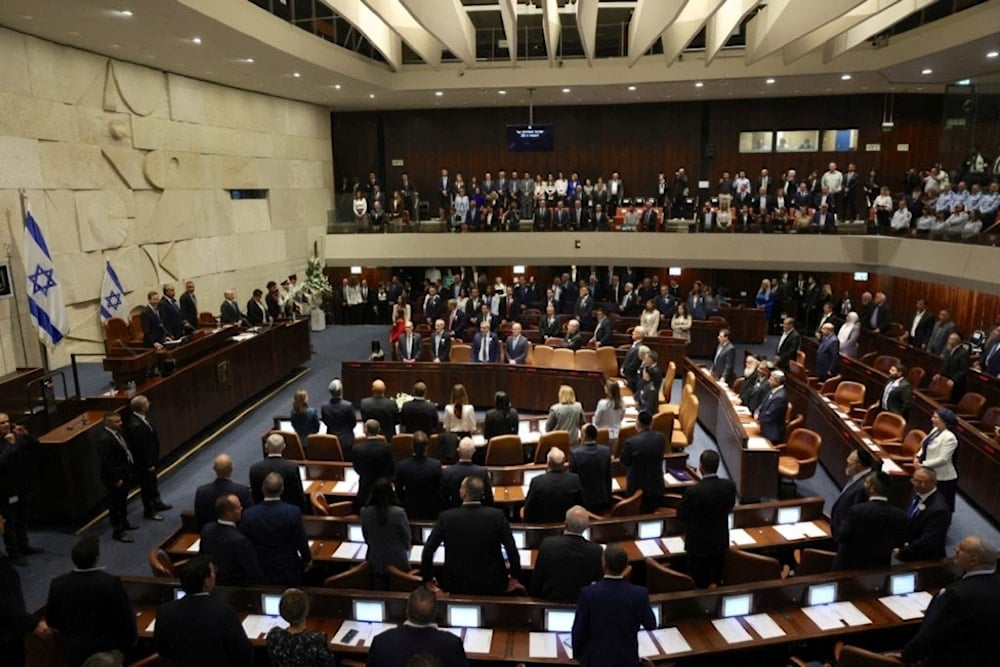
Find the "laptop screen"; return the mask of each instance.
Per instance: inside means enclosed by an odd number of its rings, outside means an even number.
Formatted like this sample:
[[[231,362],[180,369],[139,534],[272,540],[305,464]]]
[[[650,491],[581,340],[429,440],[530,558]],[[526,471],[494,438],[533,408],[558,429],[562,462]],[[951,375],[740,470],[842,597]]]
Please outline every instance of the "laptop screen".
[[[799,523],[801,516],[801,507],[796,506],[794,507],[786,507],[778,508],[776,522],[778,524],[790,524]]]
[[[749,615],[751,613],[753,594],[738,595],[726,596],[722,598],[721,609],[721,616],[724,618]]]
[[[891,595],[905,595],[915,592],[916,588],[916,572],[903,573],[890,575],[889,580],[889,591]]]
[[[571,632],[575,616],[575,610],[553,609],[545,609],[545,630],[549,632]]]
[[[652,539],[661,537],[663,528],[663,524],[662,521],[640,521],[637,529],[638,539]]]
[[[276,594],[261,594],[261,608],[264,615],[269,616],[280,616],[279,608],[282,595]]]
[[[353,605],[354,619],[358,621],[369,622],[384,622],[385,616],[385,607],[384,602],[380,601],[362,600],[354,600]]]
[[[837,587],[836,583],[821,584],[809,586],[807,593],[807,606],[814,606],[830,604],[836,601],[836,595]]]

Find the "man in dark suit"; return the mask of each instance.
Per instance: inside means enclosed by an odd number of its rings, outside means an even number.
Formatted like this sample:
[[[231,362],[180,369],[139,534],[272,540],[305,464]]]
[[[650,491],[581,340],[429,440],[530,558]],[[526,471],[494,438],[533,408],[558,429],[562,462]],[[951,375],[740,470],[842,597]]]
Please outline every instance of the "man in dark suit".
[[[224,300],[220,306],[220,320],[222,324],[232,324],[240,326],[249,326],[249,322],[239,309],[235,291],[230,289],[224,291]]]
[[[821,381],[825,381],[838,373],[840,356],[839,351],[839,339],[834,331],[834,326],[831,322],[821,325],[820,332],[820,338],[815,361],[815,371]]]
[[[907,371],[905,365],[898,363],[890,367],[888,371],[889,381],[884,388],[879,405],[881,409],[904,417],[908,416],[911,405],[912,387],[905,376]]]
[[[902,649],[901,658],[905,664],[920,664],[930,666],[946,665],[960,667],[976,667],[995,663],[1000,651],[1000,634],[996,629],[996,605],[1000,595],[1000,577],[995,566],[1000,555],[996,546],[977,536],[967,536],[960,542],[955,551],[955,563],[964,572],[958,580],[941,589],[929,604],[919,631]]]
[[[143,346],[152,348],[161,349],[167,341],[172,340],[160,317],[158,307],[161,298],[159,293],[155,291],[150,291],[147,296],[147,306],[141,311],[140,320],[143,332]]]
[[[918,465],[911,478],[911,483],[914,489],[914,495],[906,510],[907,522],[906,541],[901,548],[894,550],[893,555],[902,561],[937,560],[945,558],[945,545],[952,514],[948,501],[942,493],[937,492],[937,477],[933,468]]]
[[[712,583],[721,584],[724,558],[729,545],[728,516],[736,502],[736,488],[732,481],[718,477],[719,455],[715,450],[704,450],[700,456],[699,465],[701,480],[694,486],[687,488],[676,515],[685,527],[685,549],[687,560],[688,572],[700,588],[706,588]]]
[[[396,467],[395,480],[395,487],[398,498],[409,519],[433,520],[438,516],[440,505],[440,493],[442,474],[441,462],[426,455],[428,440],[427,434],[419,430],[414,433],[412,448],[412,456],[401,460]]]
[[[23,425],[13,423],[7,413],[0,412],[0,513],[8,523],[4,535],[3,543],[13,564],[20,566],[28,565],[25,556],[42,553],[42,549],[30,544],[28,534],[28,522],[30,517],[31,489],[31,474],[29,466],[29,459],[39,448],[38,440],[30,434]]]
[[[567,322],[567,326],[563,346],[568,349],[575,351],[579,349],[583,346],[583,339],[580,330],[580,323],[577,319],[572,319]]]
[[[589,287],[582,287],[579,296],[575,301],[573,305],[573,316],[580,322],[582,327],[592,326],[594,308],[595,306],[593,297],[590,294]]]
[[[185,282],[185,292],[180,296],[179,305],[181,313],[187,327],[191,330],[197,330],[198,326],[198,311],[197,298],[195,294],[195,284],[191,280]]]
[[[273,585],[299,586],[303,570],[308,570],[312,564],[311,554],[306,536],[300,507],[282,501],[283,481],[280,474],[272,472],[267,475],[262,486],[265,497],[261,503],[247,509],[243,514],[240,529],[253,545],[266,582]]]
[[[954,322],[950,319],[950,311],[943,309],[939,312],[937,321],[934,324],[927,340],[923,348],[932,354],[939,355],[944,351],[950,334],[955,332],[956,326]]]
[[[462,480],[460,491],[463,506],[443,511],[424,546],[421,563],[421,572],[425,582],[431,582],[434,570],[433,559],[435,550],[443,543],[447,543],[443,576],[443,588],[452,594],[467,595],[499,595],[508,590],[509,585],[515,583],[520,571],[520,558],[504,510],[483,505],[484,482],[479,476],[469,476]],[[509,574],[500,547],[505,550],[510,569]]]
[[[159,461],[159,452],[160,448],[158,434],[149,421],[148,415],[151,403],[146,396],[138,395],[132,398],[130,402],[131,417],[127,429],[127,438],[134,461],[134,473],[139,482],[145,518],[162,522],[163,518],[158,512],[169,510],[173,507],[161,501],[156,473],[156,467]]]
[[[425,398],[426,392],[426,383],[419,381],[414,384],[412,391],[413,399],[404,403],[400,411],[400,433],[414,433],[420,430],[426,434],[433,434],[437,432],[440,424],[440,420],[436,406]]]
[[[640,369],[642,362],[639,356],[639,350],[642,345],[642,341],[644,333],[641,327],[635,326],[632,330],[632,344],[627,352],[623,361],[621,372],[621,376],[625,379],[633,393],[637,392],[639,386],[640,376]]]
[[[628,583],[622,576],[628,564],[628,556],[619,544],[608,544],[604,552],[603,559],[604,577],[596,583],[581,589],[572,631],[573,656],[583,667],[602,667],[612,665],[629,666],[639,664],[637,632],[642,628],[653,630],[656,626],[656,620],[650,605],[647,589]]]
[[[970,359],[971,355],[969,346],[962,342],[962,338],[956,331],[948,335],[948,342],[942,354],[943,363],[940,374],[945,377],[951,379],[954,383],[951,396],[951,401],[956,404],[964,393],[966,376],[971,364]]]
[[[462,640],[452,633],[436,628],[437,600],[434,592],[424,587],[419,587],[410,594],[406,609],[406,623],[376,635],[368,652],[366,666],[371,667],[395,667],[410,663],[413,656],[433,656],[440,667],[468,667],[469,663],[465,653]]]
[[[51,631],[45,623],[36,619],[34,614],[28,612],[25,602],[20,577],[11,556],[0,545],[0,665],[25,665],[24,635],[33,631],[37,636],[46,638],[51,637]],[[0,537],[5,536],[6,518],[0,512]]]
[[[651,430],[652,413],[643,411],[638,414],[636,434],[625,441],[621,448],[620,463],[627,468],[626,481],[626,493],[629,497],[639,490],[643,490],[642,506],[644,512],[651,512],[661,505],[664,493],[663,468],[663,457],[666,447],[665,437],[661,432]]]
[[[873,461],[871,454],[865,449],[859,448],[854,450],[848,455],[845,469],[848,479],[831,507],[830,516],[831,533],[835,541],[838,539],[840,528],[850,508],[869,499],[865,488],[864,481],[871,472]]]
[[[233,465],[232,459],[229,454],[221,453],[213,460],[213,469],[217,479],[209,483],[198,487],[195,494],[194,505],[195,520],[199,528],[215,520],[217,516],[215,506],[216,501],[221,497],[227,495],[234,495],[239,499],[242,509],[254,505],[250,488],[232,481]]]
[[[579,476],[583,490],[583,506],[588,510],[596,513],[604,511],[610,506],[612,485],[611,478],[611,454],[610,447],[596,443],[597,429],[593,424],[586,424],[583,429],[583,443],[578,447],[570,450],[570,471]]]
[[[577,602],[581,589],[602,577],[602,547],[589,541],[583,536],[589,526],[589,516],[587,510],[580,506],[573,506],[565,512],[565,529],[563,535],[552,535],[543,539],[539,547],[531,580],[531,593],[533,597],[562,602]]]
[[[921,298],[916,301],[916,310],[907,331],[907,342],[911,345],[919,348],[926,344],[929,338],[935,322],[933,314],[928,310],[926,300]]]
[[[992,341],[988,340],[983,349],[980,362],[980,367],[983,372],[992,377],[996,378],[1000,378],[1000,335],[994,335]]]
[[[380,433],[390,440],[396,433],[396,426],[399,420],[399,409],[395,400],[385,396],[386,388],[385,383],[377,378],[372,384],[372,396],[361,400],[360,404],[361,420],[366,421],[373,418],[380,423]]]
[[[434,330],[430,336],[429,345],[429,353],[431,361],[438,363],[450,361],[450,354],[452,343],[452,333],[446,329],[444,320],[439,318],[434,322]]]
[[[660,399],[662,394],[663,372],[658,363],[658,354],[652,350],[648,350],[643,359],[640,371],[640,381],[637,402],[638,409],[647,411],[651,414],[657,413]]]
[[[555,306],[550,304],[546,308],[546,312],[539,323],[539,328],[542,339],[553,337],[560,337],[562,334],[562,326],[561,321],[557,315]]]
[[[526,496],[523,514],[524,521],[534,523],[551,523],[563,520],[568,509],[583,502],[583,489],[579,475],[566,470],[566,455],[560,448],[551,448],[547,456],[547,472],[532,479]]]
[[[460,442],[457,449],[458,461],[442,470],[440,494],[442,508],[459,507],[462,503],[460,492],[462,480],[469,476],[475,476],[482,480],[484,484],[482,503],[486,505],[493,505],[493,496],[489,474],[487,469],[472,462],[472,458],[475,453],[476,448],[471,438],[465,437]]]
[[[45,622],[49,628],[57,632],[64,643],[66,661],[74,667],[82,664],[94,653],[113,650],[126,651],[135,643],[137,635],[136,616],[121,580],[98,566],[99,544],[95,537],[86,537],[77,542],[70,553],[75,570],[52,579],[45,608]]]
[[[177,339],[183,336],[185,332],[186,324],[182,316],[179,305],[175,298],[175,287],[171,284],[165,284],[163,287],[163,296],[159,301],[157,309],[161,322],[168,333],[172,338]]]
[[[602,306],[597,306],[594,311],[596,318],[596,326],[591,339],[594,343],[595,348],[599,348],[605,346],[613,345],[613,329],[611,320],[607,317],[605,308]]]
[[[886,300],[886,295],[882,292],[876,292],[874,296],[873,304],[870,312],[861,322],[864,327],[878,332],[885,333],[891,322],[891,312]]]
[[[508,363],[514,365],[524,365],[529,347],[528,339],[522,334],[522,324],[515,322],[512,326],[511,333],[504,342],[504,352]]]
[[[259,564],[253,544],[236,526],[242,518],[243,508],[238,497],[230,494],[220,497],[216,502],[217,521],[205,524],[200,531],[200,553],[209,556],[216,568],[217,580],[220,585],[231,586],[247,586],[265,583],[265,576]]]
[[[730,331],[724,328],[719,330],[717,337],[718,343],[712,366],[712,376],[717,380],[724,381],[728,384],[732,384],[735,378],[734,369],[735,365],[736,349],[730,339]]]
[[[787,372],[789,367],[788,365],[789,361],[795,360],[801,343],[801,336],[795,328],[795,319],[787,316],[782,323],[783,330],[777,346],[774,358],[774,362],[782,371]]]
[[[127,521],[127,500],[134,458],[124,435],[121,416],[115,412],[109,412],[104,415],[103,426],[98,432],[97,438],[101,461],[101,479],[108,492],[108,511],[113,530],[112,539],[128,543],[135,541],[126,531],[139,528]]]
[[[906,538],[907,520],[905,513],[897,507],[888,503],[887,496],[889,485],[889,476],[881,472],[872,472],[865,479],[864,486],[869,497],[868,501],[857,504],[849,509],[838,531],[838,547],[833,570],[863,569],[887,567],[890,563],[893,549],[902,546]]]
[[[707,308],[705,299],[701,292],[701,285],[700,281],[696,281],[687,299],[687,310],[693,320],[704,320],[707,316]]]
[[[359,511],[368,501],[374,481],[382,477],[392,479],[395,472],[395,461],[392,448],[385,438],[380,437],[379,424],[376,420],[368,419],[364,425],[366,439],[356,443],[353,449],[353,466],[359,477],[357,494],[355,498],[355,508]]]
[[[479,326],[479,332],[474,337],[471,350],[473,362],[480,363],[495,363],[499,361],[499,343],[496,334],[492,333],[489,322],[481,322]]]
[[[301,479],[297,465],[283,458],[285,443],[284,439],[280,434],[272,433],[265,441],[265,457],[262,461],[254,462],[249,471],[249,478],[251,493],[255,505],[263,501],[264,497],[262,486],[265,479],[270,473],[278,473],[283,480],[283,487],[282,500],[287,503],[303,509],[309,507],[303,492]]]
[[[263,291],[258,288],[253,290],[251,299],[247,301],[246,310],[246,316],[247,320],[251,326],[261,326],[270,321],[270,316],[263,298]]]
[[[407,321],[404,326],[404,331],[397,341],[395,350],[397,359],[404,362],[412,362],[421,360],[423,353],[422,337],[419,333],[415,333],[412,322]]]
[[[216,580],[215,567],[206,555],[194,558],[177,568],[181,586],[186,594],[183,598],[165,603],[157,608],[154,640],[157,653],[177,665],[212,665],[232,667],[248,667],[253,664],[254,650],[245,632],[235,609],[212,593]]]
[[[754,414],[759,424],[762,436],[768,439],[775,445],[784,443],[786,435],[786,415],[788,403],[787,393],[784,387],[785,375],[782,371],[775,370],[770,375],[768,382],[771,389]]]

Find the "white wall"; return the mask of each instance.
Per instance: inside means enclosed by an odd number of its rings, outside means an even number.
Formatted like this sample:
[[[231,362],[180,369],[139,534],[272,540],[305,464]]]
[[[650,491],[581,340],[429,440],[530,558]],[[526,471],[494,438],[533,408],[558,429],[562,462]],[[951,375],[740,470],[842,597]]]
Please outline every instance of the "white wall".
[[[0,28],[0,256],[8,243],[28,357],[24,358],[14,301],[0,301],[0,374],[12,371],[16,366],[40,364],[41,356],[34,329],[27,317],[22,249],[23,221],[17,189],[24,188],[51,249],[71,321],[70,336],[49,355],[52,368],[68,363],[69,353],[103,351],[103,334],[98,315],[98,300],[105,256],[111,259],[128,293],[130,307],[144,304],[146,292],[168,282],[196,281],[200,309],[217,311],[224,289],[234,287],[242,304],[254,288],[293,272],[303,274],[315,240],[322,244],[333,188],[329,111],[325,108],[211,84],[115,60]],[[269,189],[268,199],[232,201],[227,188]]]

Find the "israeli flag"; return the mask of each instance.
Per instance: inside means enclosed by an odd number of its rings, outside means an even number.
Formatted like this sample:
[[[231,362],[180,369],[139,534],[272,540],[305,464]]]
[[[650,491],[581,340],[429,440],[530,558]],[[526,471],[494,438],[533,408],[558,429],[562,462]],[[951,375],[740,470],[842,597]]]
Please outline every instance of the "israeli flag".
[[[61,285],[56,279],[53,261],[41,229],[28,209],[25,219],[24,242],[24,257],[27,280],[27,293],[31,318],[39,330],[39,338],[45,344],[53,347],[59,344],[69,331],[69,324],[62,293]]]
[[[106,265],[102,282],[100,302],[100,315],[103,323],[114,317],[128,321],[128,309],[123,287],[110,261],[106,259]]]

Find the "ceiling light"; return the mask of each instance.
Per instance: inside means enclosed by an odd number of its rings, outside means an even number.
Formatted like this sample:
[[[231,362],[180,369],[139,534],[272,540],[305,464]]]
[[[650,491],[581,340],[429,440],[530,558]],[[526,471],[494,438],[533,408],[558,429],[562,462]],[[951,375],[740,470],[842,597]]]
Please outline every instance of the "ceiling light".
[[[765,80],[765,82],[766,84],[771,85],[775,83],[777,81],[773,78],[769,78]]]
[[[196,45],[200,45],[202,44],[202,40],[200,37],[196,36],[191,39],[192,43]]]
[[[627,87],[629,91],[634,91],[636,90],[636,86],[635,85],[631,85]]]
[[[506,95],[507,93],[507,91],[502,89],[497,91],[499,95]]]
[[[249,57],[245,58],[243,58],[239,59],[239,62],[247,64],[252,64],[255,62],[253,58]]]
[[[1000,55],[1000,51],[998,51],[994,50],[987,53],[986,56],[988,58],[996,58]]]
[[[293,72],[292,76],[295,78],[299,78],[301,77],[301,73],[299,72]]]
[[[841,77],[840,77],[842,81],[848,81],[852,79],[852,75],[848,73],[846,73],[841,75]]]
[[[695,82],[694,85],[697,88],[702,88],[704,85],[704,83],[699,81],[700,82]]]
[[[436,91],[435,94],[435,96],[439,97],[443,96],[443,92],[441,91]]]
[[[965,86],[971,85],[971,79],[966,78],[961,80],[956,81],[956,85]]]
[[[569,88],[563,88],[562,91],[564,93],[570,93],[571,91],[571,89]]]
[[[921,74],[924,75],[928,75],[933,73],[933,70],[930,68],[925,68],[921,70]]]
[[[370,93],[369,96],[370,99],[374,99],[375,98],[375,94],[374,93]]]
[[[133,16],[133,12],[131,10],[123,9],[118,12],[120,16],[125,17],[131,17]]]
[[[342,86],[338,83],[333,85],[334,89],[339,90],[340,90]]]

